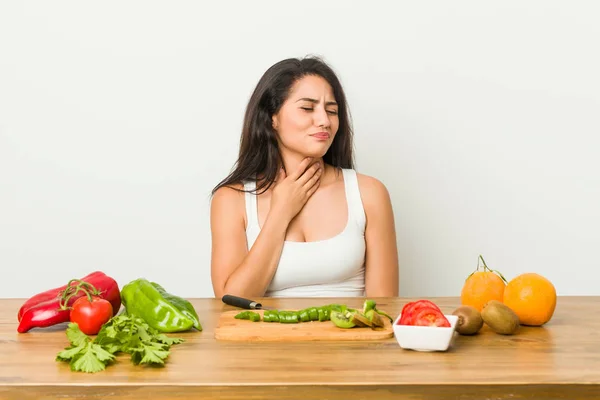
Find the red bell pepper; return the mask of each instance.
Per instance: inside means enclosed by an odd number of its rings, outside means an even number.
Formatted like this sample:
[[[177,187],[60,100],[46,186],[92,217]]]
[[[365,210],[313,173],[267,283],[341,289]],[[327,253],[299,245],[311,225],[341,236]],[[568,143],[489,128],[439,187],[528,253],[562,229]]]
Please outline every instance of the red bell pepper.
[[[24,333],[35,327],[47,327],[61,323],[70,321],[70,306],[79,298],[86,295],[86,291],[90,291],[94,294],[109,301],[113,308],[113,316],[117,314],[121,305],[120,291],[117,282],[112,278],[99,271],[96,271],[79,280],[77,279],[72,280],[66,285],[40,293],[30,298],[23,304],[18,313],[19,326],[16,330],[20,333]]]

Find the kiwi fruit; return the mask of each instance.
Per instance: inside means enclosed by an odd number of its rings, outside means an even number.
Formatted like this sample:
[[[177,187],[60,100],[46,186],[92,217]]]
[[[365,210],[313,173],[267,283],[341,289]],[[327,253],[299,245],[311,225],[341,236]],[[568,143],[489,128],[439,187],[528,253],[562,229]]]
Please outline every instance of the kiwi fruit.
[[[459,317],[455,328],[458,333],[462,335],[474,335],[479,332],[482,327],[484,322],[480,312],[475,308],[471,306],[466,305],[462,305],[455,310],[452,314]]]
[[[501,302],[496,300],[489,300],[484,307],[481,312],[482,319],[495,333],[506,335],[511,335],[515,333],[520,326],[519,319],[515,312],[510,308]]]

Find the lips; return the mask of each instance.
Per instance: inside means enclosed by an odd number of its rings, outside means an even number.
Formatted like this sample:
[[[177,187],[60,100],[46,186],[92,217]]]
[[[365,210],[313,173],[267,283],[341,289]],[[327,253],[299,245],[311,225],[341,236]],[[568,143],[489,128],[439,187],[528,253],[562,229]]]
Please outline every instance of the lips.
[[[317,133],[309,135],[315,138],[323,140],[328,139],[329,139],[330,136],[328,132],[319,132]]]

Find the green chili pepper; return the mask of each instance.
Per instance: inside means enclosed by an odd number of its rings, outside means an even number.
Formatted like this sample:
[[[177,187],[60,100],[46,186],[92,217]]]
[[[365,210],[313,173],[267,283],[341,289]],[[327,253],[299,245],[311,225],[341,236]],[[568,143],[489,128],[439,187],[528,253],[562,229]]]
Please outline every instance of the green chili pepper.
[[[278,311],[270,310],[266,310],[263,315],[263,321],[266,322],[279,322],[279,318],[277,312]]]
[[[335,304],[331,304],[326,307],[328,307],[330,311],[336,311],[345,313],[346,309],[347,311],[347,306],[345,305]]]
[[[249,311],[244,311],[235,315],[234,319],[249,319]]]
[[[286,316],[286,311],[280,310],[278,310],[277,313],[279,318],[279,322],[284,324]]]
[[[310,321],[310,317],[309,313],[307,309],[303,309],[305,310],[301,310],[297,313],[299,313],[299,317],[301,321],[302,322],[306,322]]]
[[[279,314],[279,322],[282,323],[296,323],[300,322],[299,316],[298,313],[290,311],[280,311]]]
[[[270,311],[264,311],[263,316],[263,321],[266,322],[272,322],[271,320],[271,316]]]
[[[321,322],[330,320],[330,312],[329,308],[323,307],[319,308],[318,307],[318,312],[319,316],[318,320]]]
[[[142,278],[129,282],[121,289],[121,299],[128,315],[135,315],[141,318],[153,328],[161,332],[175,332],[186,331],[194,327],[199,330],[202,330],[197,313],[189,301],[168,293],[159,285]]]
[[[366,300],[364,303],[363,310],[363,314],[365,314],[370,310],[375,309],[376,303],[374,300]]]
[[[318,320],[318,311],[316,307],[312,307],[308,309],[309,315],[311,321],[315,321]]]
[[[283,311],[283,310],[278,312],[279,318],[279,322],[282,323],[287,323],[288,313],[287,311]]]
[[[280,322],[280,319],[279,314],[277,310],[273,310],[272,312],[271,310],[271,321],[274,322]]]
[[[385,312],[375,308],[374,310],[379,314],[384,316],[388,318],[391,321],[389,322],[393,322],[393,320],[391,316],[390,316],[386,313]]]
[[[297,312],[290,312],[288,315],[287,322],[290,323],[297,323],[301,322],[299,318],[299,316]]]
[[[252,320],[250,321],[256,322],[260,321],[260,314],[250,311],[245,311],[238,313],[234,318],[239,319]]]
[[[281,310],[265,310],[262,319],[265,322],[294,323],[317,321],[321,322],[331,320],[331,313],[336,312],[340,313],[353,312],[358,313],[358,310],[350,308],[343,304],[329,304],[318,307],[311,307],[297,311]],[[374,312],[390,317],[382,311],[376,309],[376,303],[372,300],[366,300],[363,306],[364,311],[361,315],[368,313],[369,317]],[[243,319],[248,319],[254,321],[260,321],[260,314],[250,311],[242,311],[234,318]]]
[[[259,322],[261,319],[260,314],[255,312],[251,312],[250,315],[250,320],[254,322]]]

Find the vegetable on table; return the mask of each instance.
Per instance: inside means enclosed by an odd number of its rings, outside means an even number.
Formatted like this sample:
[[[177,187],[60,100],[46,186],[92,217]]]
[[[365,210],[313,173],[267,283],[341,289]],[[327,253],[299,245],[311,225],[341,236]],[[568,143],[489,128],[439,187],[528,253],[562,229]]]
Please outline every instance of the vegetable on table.
[[[339,311],[333,310],[330,315],[330,319],[336,326],[340,328],[347,329],[352,328],[356,326],[359,326],[353,317],[354,315],[354,310]]]
[[[260,321],[260,316],[261,315],[256,312],[248,311],[244,311],[239,313],[233,318],[239,319],[243,319],[250,320],[256,322]]]
[[[436,304],[428,300],[425,299],[407,303],[402,309],[400,319],[398,323],[400,325],[431,326],[444,327],[451,327],[450,323],[448,320]]]
[[[192,304],[187,300],[169,293],[161,286],[155,282],[151,282],[143,278],[139,278],[125,285],[121,291],[121,296],[122,302],[128,315],[135,315],[143,319],[151,327],[161,332],[180,332],[192,329],[202,330],[199,318]]]
[[[318,307],[311,307],[295,311],[285,310],[265,310],[261,321],[268,322],[286,323],[290,324],[317,321],[321,322],[326,321],[332,321],[338,328],[369,327],[374,328],[384,327],[384,323],[380,315],[382,315],[393,321],[389,315],[382,311],[377,309],[375,300],[366,300],[361,311],[346,306],[342,304],[330,304]],[[254,322],[259,322],[261,318],[259,313],[251,311],[242,311],[235,315],[235,319],[241,319],[250,320]]]
[[[84,334],[91,335],[96,335],[107,321],[108,322],[113,315],[113,309],[110,302],[97,296],[92,296],[87,292],[87,296],[81,297],[74,302],[72,308],[70,315],[71,322],[76,323]]]
[[[101,371],[116,360],[116,354],[120,352],[130,354],[132,363],[136,365],[145,364],[159,366],[163,366],[170,353],[171,345],[183,343],[183,338],[171,338],[155,330],[139,317],[122,314],[110,319],[101,329],[97,336],[93,339],[82,332],[77,324],[71,322],[65,332],[71,344],[56,355],[56,361],[68,362],[72,371],[77,371],[89,373],[93,373]]]
[[[111,304],[113,316],[117,314],[121,305],[121,300],[119,287],[116,281],[102,272],[96,271],[80,279],[72,279],[66,285],[43,292],[29,298],[21,307],[18,313],[19,324],[17,329],[18,333],[24,333],[35,327],[43,328],[70,321],[71,308],[78,299],[86,295],[86,289],[94,296],[107,300]]]

